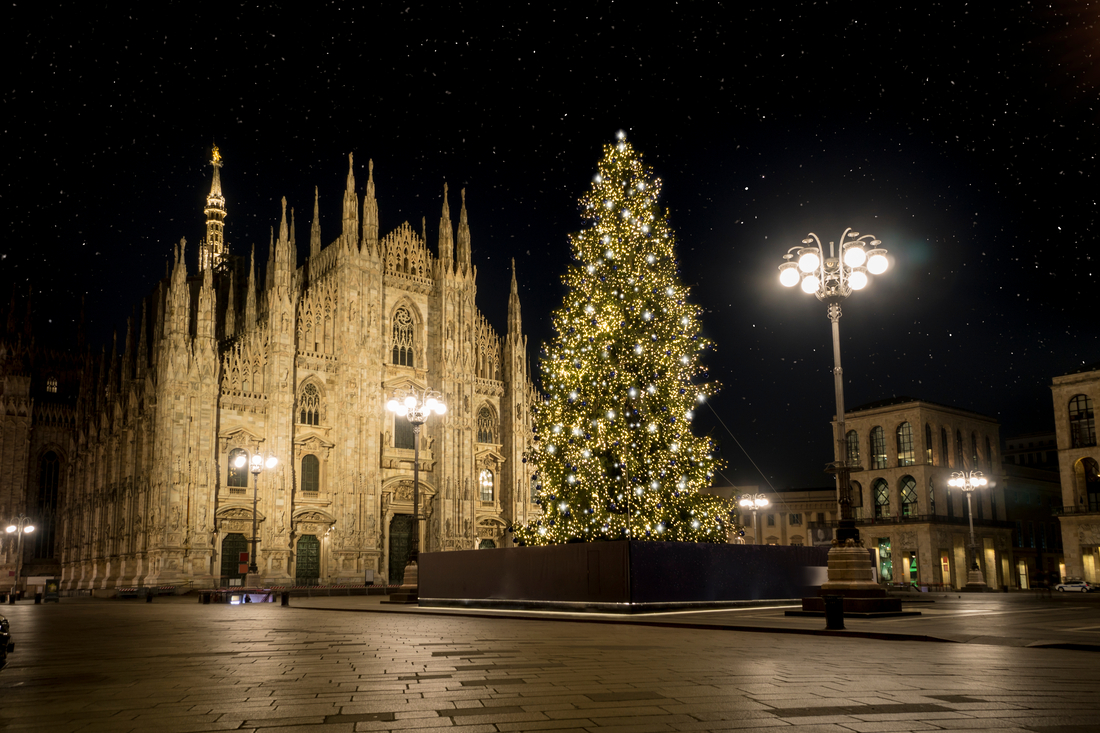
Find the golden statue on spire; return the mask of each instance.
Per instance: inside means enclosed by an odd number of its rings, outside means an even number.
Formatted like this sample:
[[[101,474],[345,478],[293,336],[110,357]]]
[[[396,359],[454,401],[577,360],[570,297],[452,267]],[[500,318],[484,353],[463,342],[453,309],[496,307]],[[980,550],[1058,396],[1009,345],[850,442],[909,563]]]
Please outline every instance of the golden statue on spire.
[[[216,167],[221,167],[222,163],[222,157],[216,144],[213,147],[211,164]]]

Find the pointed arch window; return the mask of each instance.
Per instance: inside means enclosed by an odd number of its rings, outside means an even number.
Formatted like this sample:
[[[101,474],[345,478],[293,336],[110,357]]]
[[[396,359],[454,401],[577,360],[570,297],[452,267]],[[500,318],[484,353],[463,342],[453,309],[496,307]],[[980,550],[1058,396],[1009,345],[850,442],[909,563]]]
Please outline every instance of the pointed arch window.
[[[874,481],[872,487],[875,503],[875,518],[886,518],[890,516],[890,493],[888,483],[884,478],[879,478]]]
[[[238,448],[230,451],[229,456],[227,472],[227,487],[247,488],[248,484],[249,464],[249,455],[247,451]],[[239,458],[243,458],[239,467],[237,464]]]
[[[857,431],[852,430],[847,432],[846,436],[847,456],[847,462],[850,467],[859,466],[860,459],[859,440]]]
[[[948,434],[945,428],[941,428],[941,452],[940,465],[948,465],[954,468],[955,464],[950,455]]]
[[[957,465],[961,468],[966,468],[965,457],[965,449],[962,435],[960,430],[956,430],[956,437],[955,454]]]
[[[46,384],[46,393],[56,394],[58,390],[58,383],[57,376],[52,376],[47,377]]]
[[[1077,394],[1069,401],[1069,421],[1071,440],[1071,447],[1076,448],[1096,446],[1096,435],[1092,401],[1086,394]]]
[[[872,428],[870,436],[871,440],[872,468],[877,469],[886,468],[887,462],[885,445],[884,430],[880,425]]]
[[[930,424],[926,423],[925,428],[925,446],[924,444],[926,463],[928,465],[939,465],[934,462],[933,448],[932,431]]]
[[[394,311],[393,322],[392,347],[392,364],[402,366],[415,366],[414,359],[414,321],[408,309],[403,306]]]
[[[497,421],[491,409],[487,406],[484,406],[479,409],[477,421],[477,441],[480,443],[497,443]]]
[[[316,385],[312,383],[308,383],[303,386],[299,395],[298,415],[300,424],[316,426],[319,425],[322,404],[320,392]]]
[[[318,492],[320,487],[320,462],[316,455],[308,454],[302,457],[301,470],[301,488],[303,492]]]
[[[34,540],[34,558],[45,559],[54,557],[54,519],[57,507],[61,460],[54,451],[48,451],[40,460],[37,502],[38,517]]]
[[[495,488],[494,475],[492,471],[488,469],[483,469],[479,475],[480,500],[488,502],[494,501]]]
[[[911,424],[908,422],[904,422],[896,429],[896,437],[898,461],[898,466],[909,466],[915,464],[915,454],[913,442],[913,433]]]
[[[917,515],[917,504],[918,500],[916,490],[916,481],[912,476],[906,475],[900,481],[901,517],[908,517]]]

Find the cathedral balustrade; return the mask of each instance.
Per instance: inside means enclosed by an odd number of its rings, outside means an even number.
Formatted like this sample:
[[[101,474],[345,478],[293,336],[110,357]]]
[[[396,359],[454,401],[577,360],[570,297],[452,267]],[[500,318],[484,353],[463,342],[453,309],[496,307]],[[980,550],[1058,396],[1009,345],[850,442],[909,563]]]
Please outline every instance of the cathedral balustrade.
[[[504,394],[504,385],[503,381],[490,379],[477,378],[475,382],[475,392],[478,394],[502,397]]]

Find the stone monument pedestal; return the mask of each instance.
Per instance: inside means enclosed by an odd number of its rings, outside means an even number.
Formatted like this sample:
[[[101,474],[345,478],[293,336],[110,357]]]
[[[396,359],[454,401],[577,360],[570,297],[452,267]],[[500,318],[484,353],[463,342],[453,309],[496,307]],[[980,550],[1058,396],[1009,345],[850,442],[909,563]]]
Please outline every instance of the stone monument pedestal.
[[[387,603],[398,604],[419,604],[418,589],[419,589],[418,566],[417,562],[410,562],[405,568],[402,584],[397,592],[390,594]]]
[[[825,596],[841,596],[844,614],[877,615],[901,615],[901,598],[888,597],[885,589],[873,581],[873,566],[869,551],[850,540],[831,549],[828,555],[828,580],[822,584],[819,596],[802,598],[802,611],[790,611],[787,615],[825,615]]]

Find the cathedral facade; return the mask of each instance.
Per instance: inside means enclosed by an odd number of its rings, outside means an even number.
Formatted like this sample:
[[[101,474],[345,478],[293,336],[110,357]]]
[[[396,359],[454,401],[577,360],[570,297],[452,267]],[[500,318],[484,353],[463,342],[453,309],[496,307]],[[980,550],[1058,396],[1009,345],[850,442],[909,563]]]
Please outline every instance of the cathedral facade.
[[[3,350],[0,501],[6,513],[41,516],[39,541],[24,547],[24,575],[59,573],[65,588],[109,588],[134,585],[224,585],[240,579],[241,554],[250,550],[255,525],[259,573],[264,584],[400,582],[414,530],[422,551],[488,548],[507,545],[507,526],[527,521],[538,511],[523,454],[532,437],[530,408],[538,397],[529,374],[514,267],[504,336],[495,331],[475,305],[476,284],[464,198],[454,231],[445,188],[436,254],[408,223],[380,236],[372,167],[360,199],[350,161],[340,235],[323,247],[316,198],[307,258],[299,267],[293,212],[284,208],[261,283],[255,261],[229,255],[225,240],[226,207],[220,184],[220,159],[215,150],[213,182],[206,207],[206,235],[198,247],[197,272],[188,275],[186,242],[177,245],[169,271],[126,328],[124,346],[98,358],[65,352],[41,356],[10,322]],[[414,433],[407,420],[386,411],[385,404],[398,389],[440,392],[448,411],[427,421],[419,435],[419,523],[413,519]],[[274,467],[252,475],[247,462],[255,454],[278,460]],[[0,556],[7,569],[15,564],[10,543]]]

